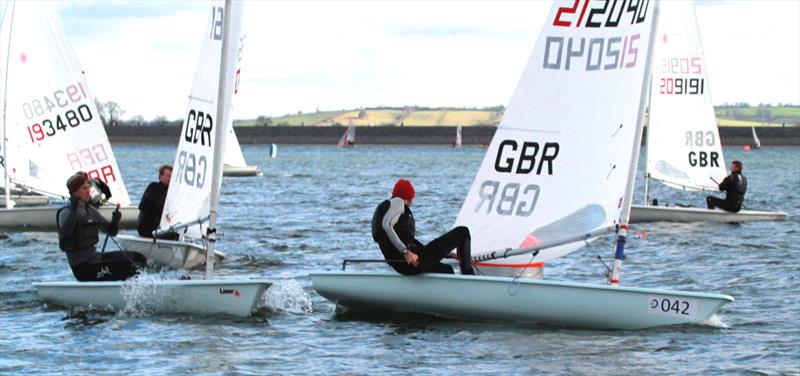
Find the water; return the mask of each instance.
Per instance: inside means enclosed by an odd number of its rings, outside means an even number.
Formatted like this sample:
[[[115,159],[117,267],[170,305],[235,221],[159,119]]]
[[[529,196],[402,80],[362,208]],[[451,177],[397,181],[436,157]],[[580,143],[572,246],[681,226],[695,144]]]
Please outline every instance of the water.
[[[308,272],[339,269],[342,258],[380,258],[369,234],[369,221],[375,205],[387,196],[398,176],[410,178],[416,186],[415,214],[421,239],[429,240],[450,228],[486,149],[477,148],[417,147],[361,147],[345,151],[331,147],[281,146],[277,159],[268,160],[268,147],[245,146],[247,161],[264,169],[264,177],[224,179],[220,224],[224,235],[218,245],[229,257],[218,270],[219,276],[262,277],[275,281],[253,319],[152,316],[142,312],[104,313],[48,307],[38,300],[30,282],[73,279],[54,234],[34,233],[12,234],[0,243],[0,374],[66,373],[162,375],[167,374],[525,374],[798,374],[800,367],[800,189],[800,148],[766,148],[748,153],[732,148],[725,150],[727,160],[742,159],[749,182],[746,208],[788,211],[789,221],[740,224],[651,224],[634,230],[647,230],[648,239],[629,242],[622,284],[730,294],[737,300],[721,311],[717,325],[668,327],[639,331],[589,331],[523,324],[446,320],[425,316],[336,314],[334,305],[312,291]],[[131,196],[137,201],[147,184],[156,179],[158,164],[174,160],[174,147],[114,145]],[[547,266],[547,278],[603,283],[603,270],[595,256],[609,256],[611,244],[603,241]],[[704,197],[653,186],[652,194],[662,202],[704,204]],[[360,269],[378,269],[381,265],[367,265]]]

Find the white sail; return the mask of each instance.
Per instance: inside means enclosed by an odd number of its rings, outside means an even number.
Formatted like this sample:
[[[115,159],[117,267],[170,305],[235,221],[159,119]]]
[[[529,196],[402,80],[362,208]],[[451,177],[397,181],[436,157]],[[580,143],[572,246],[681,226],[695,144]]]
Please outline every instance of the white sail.
[[[109,185],[112,195],[111,202],[130,206],[130,199],[84,74],[68,38],[52,5],[47,2],[4,2],[2,28],[0,35],[0,85],[5,107],[6,167],[12,182],[52,196],[69,196],[64,182],[76,171],[86,171],[91,177],[101,179]]]
[[[453,145],[455,147],[461,147],[462,145],[462,126],[460,125],[458,125],[456,131],[456,136]]]
[[[619,219],[632,157],[632,146],[636,137],[637,115],[644,83],[654,4],[648,1],[594,7],[588,12],[582,2],[563,1],[553,4],[547,23],[543,27],[531,56],[456,220],[455,225],[467,226],[471,230],[473,254],[508,248],[520,248],[551,242],[613,226]],[[529,265],[564,255],[583,246],[585,242],[577,241],[541,251],[535,258],[525,255],[494,261],[498,263]]]
[[[228,128],[228,130],[225,141],[226,142],[224,160],[224,164],[229,166],[242,167],[246,167],[247,164],[242,151],[236,135],[232,126]]]
[[[761,147],[761,144],[759,139],[756,133],[755,127],[751,127],[753,139],[753,147],[757,149]]]
[[[225,124],[216,124],[224,11],[222,1],[215,1],[210,8],[203,46],[192,88],[174,164],[173,176],[167,196],[160,226],[164,228],[181,223],[187,223],[209,215],[212,187],[212,171],[214,167],[214,147],[217,143],[226,141],[216,139],[215,129],[220,126],[231,129],[230,116]],[[242,50],[241,7],[235,7],[230,10],[233,21],[230,25],[236,52]],[[192,226],[187,231],[187,237],[200,238],[206,226]],[[239,59],[228,66],[238,80],[239,70]],[[234,81],[231,97],[236,93],[237,87]]]
[[[714,180],[720,182],[727,175],[715,115],[711,98],[705,59],[698,31],[694,8],[692,1],[669,1],[662,5],[655,39],[650,100],[650,108],[647,135],[647,174],[669,186],[690,190],[719,190]]]
[[[337,145],[339,147],[352,147],[355,143],[355,126],[351,124],[345,131],[339,141]]]

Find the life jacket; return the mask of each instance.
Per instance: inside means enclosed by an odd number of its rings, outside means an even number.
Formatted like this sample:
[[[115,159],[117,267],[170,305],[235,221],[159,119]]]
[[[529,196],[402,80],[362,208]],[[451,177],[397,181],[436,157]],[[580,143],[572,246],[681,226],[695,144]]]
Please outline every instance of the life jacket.
[[[394,226],[394,230],[402,242],[407,245],[415,244],[415,219],[409,207],[405,205],[403,214],[401,214]],[[387,245],[393,247],[386,233],[383,228],[383,219],[391,204],[389,200],[383,200],[377,207],[373,215],[371,224],[373,240],[382,246]]]
[[[71,234],[64,234],[60,227],[60,222],[59,220],[60,214],[64,209],[71,210],[68,204],[57,211],[56,220],[59,238],[59,247],[62,251],[67,252],[91,248],[95,246],[99,241],[97,223],[91,217],[89,213],[89,207],[86,207],[87,215],[83,217],[76,216],[76,222],[74,230]]]

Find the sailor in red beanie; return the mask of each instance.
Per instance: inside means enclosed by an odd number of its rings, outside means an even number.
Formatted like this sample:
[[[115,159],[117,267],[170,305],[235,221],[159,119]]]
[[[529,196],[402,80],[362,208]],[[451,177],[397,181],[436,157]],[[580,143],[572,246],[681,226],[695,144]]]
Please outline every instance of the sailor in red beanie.
[[[395,183],[391,199],[381,202],[376,209],[372,219],[372,232],[373,238],[378,244],[387,262],[393,268],[398,272],[405,275],[411,275],[423,273],[442,273],[453,274],[453,268],[440,262],[456,248],[462,274],[474,274],[471,262],[469,229],[460,225],[429,243],[424,245],[415,238],[415,222],[410,206],[415,196],[415,190],[410,181],[405,179],[400,179]]]

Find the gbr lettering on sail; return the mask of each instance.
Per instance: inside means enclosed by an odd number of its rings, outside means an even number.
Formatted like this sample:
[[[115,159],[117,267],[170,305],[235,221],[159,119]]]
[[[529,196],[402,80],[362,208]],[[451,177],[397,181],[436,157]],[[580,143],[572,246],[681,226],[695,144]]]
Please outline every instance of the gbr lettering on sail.
[[[644,42],[638,32],[624,32],[617,27],[626,24],[637,24],[645,22],[650,0],[613,0],[603,1],[575,0],[570,6],[560,7],[551,20],[552,28],[545,28],[544,32],[568,28],[601,28],[612,31],[606,35],[588,38],[584,37],[560,35],[549,35],[545,37],[544,52],[540,67],[544,70],[581,71],[589,73],[616,70],[633,69],[644,62],[644,57],[639,56],[640,45]],[[495,178],[487,179],[480,184],[478,191],[478,202],[473,212],[489,214],[493,212],[499,215],[528,217],[534,213],[542,188],[534,182],[541,176],[556,174],[559,153],[563,153],[561,144],[556,139],[518,139],[508,138],[499,140],[493,167]],[[513,175],[524,179],[503,179],[503,175]]]

